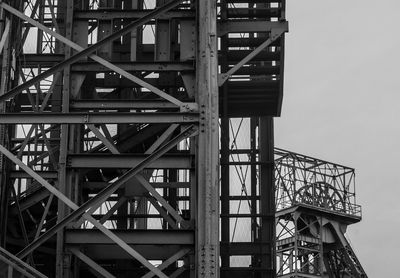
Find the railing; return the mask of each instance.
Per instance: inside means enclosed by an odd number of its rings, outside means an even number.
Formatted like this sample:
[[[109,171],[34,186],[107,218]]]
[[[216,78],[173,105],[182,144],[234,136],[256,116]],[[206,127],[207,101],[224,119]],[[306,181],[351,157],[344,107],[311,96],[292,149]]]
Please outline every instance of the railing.
[[[294,206],[301,205],[313,207],[324,210],[329,212],[333,212],[341,214],[349,215],[359,217],[363,216],[362,215],[362,210],[360,205],[350,203],[345,206],[341,205],[343,204],[338,204],[333,207],[327,207],[322,205],[322,204],[315,202],[312,203],[299,200],[294,200],[294,201],[283,198],[281,198],[277,200],[277,208],[276,206],[277,211],[278,211],[289,208]]]
[[[336,213],[354,216],[361,217],[361,206],[357,205],[355,201],[355,176],[354,169],[348,167],[280,149],[275,149],[275,175],[276,197],[276,207],[277,211],[301,204]]]

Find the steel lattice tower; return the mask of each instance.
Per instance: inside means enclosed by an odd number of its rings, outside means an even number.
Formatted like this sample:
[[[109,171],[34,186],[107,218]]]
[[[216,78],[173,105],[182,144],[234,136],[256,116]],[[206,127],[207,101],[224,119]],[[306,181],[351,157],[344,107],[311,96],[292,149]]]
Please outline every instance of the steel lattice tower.
[[[20,273],[28,277],[275,277],[275,241],[274,162],[273,117],[280,115],[283,91],[284,33],[288,30],[284,0],[0,0],[0,19],[2,63],[0,94],[0,276],[16,277]]]
[[[278,265],[277,270],[278,277],[309,278],[315,277],[344,278],[368,278],[345,234],[348,226],[361,221],[361,207],[356,203],[355,186],[355,172],[352,168],[303,155],[275,148],[275,163],[276,205],[277,212],[276,217],[277,224],[276,231],[277,261]]]

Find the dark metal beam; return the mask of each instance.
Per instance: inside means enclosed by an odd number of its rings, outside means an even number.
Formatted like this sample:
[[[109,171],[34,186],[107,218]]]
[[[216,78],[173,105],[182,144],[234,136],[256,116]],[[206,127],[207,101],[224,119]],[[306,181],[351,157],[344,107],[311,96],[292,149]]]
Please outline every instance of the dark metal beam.
[[[124,154],[120,155],[104,154],[72,154],[74,155],[69,155],[67,159],[68,167],[80,169],[91,168],[117,168],[124,169],[133,168],[146,158],[149,155],[141,154]],[[173,168],[176,169],[189,169],[193,167],[192,162],[192,157],[187,154],[166,154],[158,159],[152,163],[147,165],[146,168],[153,169]]]
[[[109,10],[105,9],[99,10],[79,10],[74,13],[74,18],[78,20],[101,20],[124,19],[136,19],[141,18],[146,15],[151,11],[150,9],[146,10],[120,10],[116,11],[112,9]],[[164,19],[162,20],[171,19],[183,19],[181,18],[190,19],[194,19],[195,13],[191,10],[171,10],[166,12],[158,17],[158,19]]]
[[[115,100],[108,99],[88,100],[82,99],[80,100],[73,100],[69,106],[73,109],[102,109],[106,110],[121,109],[146,109],[150,110],[159,109],[177,109],[177,106],[169,102],[162,100],[119,100],[115,99]]]
[[[218,27],[218,36],[223,36],[229,33],[237,33],[260,32],[270,32],[274,29],[284,29],[288,32],[288,22],[284,21],[284,22],[277,21],[277,22],[266,21],[254,20],[231,20],[227,21],[223,21],[219,22]]]
[[[172,230],[168,231],[164,230],[115,230],[114,233],[120,238],[130,245],[147,245],[151,244],[156,245],[176,245],[174,244],[183,245],[194,245],[194,231],[186,230]],[[87,230],[77,229],[67,229],[66,231],[65,240],[68,245],[79,245],[77,246],[96,244],[114,244],[109,238],[99,231],[94,229]]]
[[[176,71],[181,72],[190,71],[194,71],[194,67],[193,62],[159,62],[155,63],[153,62],[149,63],[143,62],[117,62],[112,63],[117,67],[126,71],[144,71],[153,72]],[[91,62],[79,62],[71,65],[71,70],[77,72],[97,72],[95,73],[104,72],[114,72],[110,68],[97,63]]]
[[[57,179],[58,175],[59,174],[55,171],[36,171],[37,174],[45,179]],[[30,179],[31,177],[30,175],[23,171],[17,171],[13,170],[15,171],[11,171],[10,176],[11,178],[24,179]]]
[[[109,124],[124,123],[128,124],[141,123],[194,123],[198,121],[198,113],[147,113],[109,112],[105,113],[87,112],[88,113],[75,112],[71,113],[6,113],[0,114],[0,123],[5,124]]]

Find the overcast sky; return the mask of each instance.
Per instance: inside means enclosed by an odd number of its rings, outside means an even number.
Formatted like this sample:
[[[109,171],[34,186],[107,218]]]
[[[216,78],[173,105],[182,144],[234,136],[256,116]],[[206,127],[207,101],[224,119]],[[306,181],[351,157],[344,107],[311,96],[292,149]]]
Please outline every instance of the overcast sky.
[[[285,89],[282,116],[276,120],[276,146],[356,168],[356,186],[358,202],[363,206],[363,222],[349,227],[348,237],[370,278],[391,277],[398,277],[400,241],[398,237],[400,233],[400,174],[400,45],[400,0],[287,0],[287,17],[291,30],[286,37]]]

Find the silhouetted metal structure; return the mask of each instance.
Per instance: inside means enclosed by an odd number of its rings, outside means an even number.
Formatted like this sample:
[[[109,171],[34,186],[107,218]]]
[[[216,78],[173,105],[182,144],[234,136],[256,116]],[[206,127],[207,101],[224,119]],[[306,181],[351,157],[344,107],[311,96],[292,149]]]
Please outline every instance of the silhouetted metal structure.
[[[307,156],[279,149],[275,149],[276,204],[277,214],[277,271],[278,277],[327,277],[331,278],[348,277],[367,277],[350,244],[346,238],[345,233],[348,225],[361,221],[361,207],[356,204],[355,193],[355,176],[354,169]]]
[[[27,277],[273,277],[275,273],[275,213],[274,190],[273,117],[280,115],[283,87],[284,34],[287,30],[285,0],[10,0],[0,2],[0,19],[2,62],[0,90],[0,199],[0,276],[16,277],[21,273]]]

